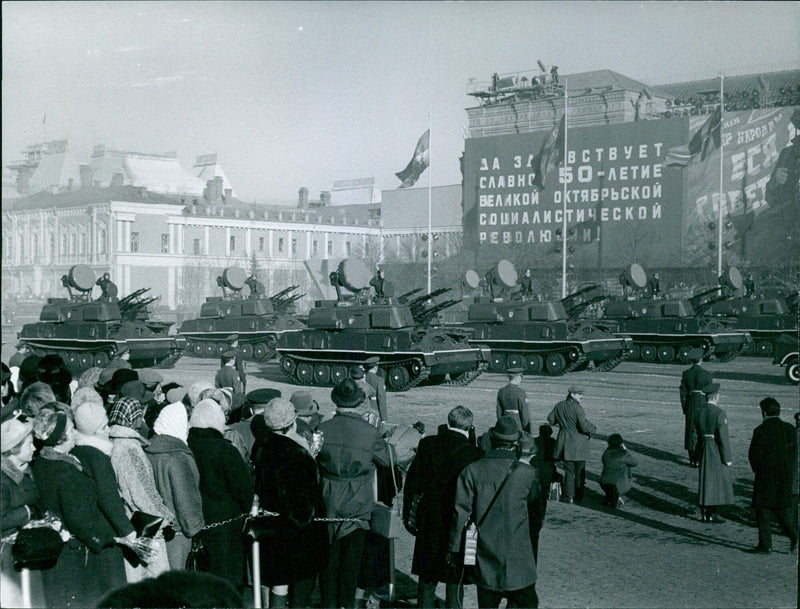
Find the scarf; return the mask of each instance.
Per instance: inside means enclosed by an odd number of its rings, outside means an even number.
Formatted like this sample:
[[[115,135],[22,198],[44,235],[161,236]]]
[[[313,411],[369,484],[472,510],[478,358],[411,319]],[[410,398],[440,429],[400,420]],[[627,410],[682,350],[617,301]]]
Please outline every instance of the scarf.
[[[106,437],[95,435],[88,435],[76,430],[75,437],[75,442],[76,446],[90,446],[96,448],[106,455],[110,456],[113,445],[112,441]]]
[[[44,459],[65,462],[75,467],[82,472],[83,468],[79,460],[71,454],[60,452],[49,446],[44,446],[39,454],[39,457]]]

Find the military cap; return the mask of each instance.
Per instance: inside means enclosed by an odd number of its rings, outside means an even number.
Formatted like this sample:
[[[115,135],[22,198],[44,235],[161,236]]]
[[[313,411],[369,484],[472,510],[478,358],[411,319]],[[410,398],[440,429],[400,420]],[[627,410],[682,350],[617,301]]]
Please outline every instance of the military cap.
[[[523,368],[519,367],[514,367],[516,368],[510,368],[506,371],[510,376],[514,376],[518,375],[523,374]]]
[[[362,366],[353,366],[350,371],[350,377],[354,379],[362,379],[365,374],[364,370]]]
[[[229,335],[226,339],[226,341],[231,342],[233,342],[239,340],[239,335],[237,334],[231,334],[233,335]]]
[[[236,357],[237,353],[235,350],[231,349],[224,352],[223,351],[222,357],[226,358],[230,358],[232,359]]]
[[[164,377],[157,372],[149,369],[146,369],[138,371],[139,379],[145,386],[154,386],[164,381]]]
[[[709,395],[718,393],[720,389],[720,384],[712,382],[701,389],[704,394]]]
[[[687,352],[688,359],[694,362],[698,362],[702,360],[703,356],[703,350],[699,348],[693,348]]]
[[[379,364],[380,360],[381,359],[377,356],[373,356],[371,357],[366,359],[364,363],[366,366],[371,367],[375,366],[375,365]]]
[[[568,392],[571,394],[579,394],[583,395],[584,392],[582,388],[578,386],[574,385],[573,385],[569,387]]]
[[[281,393],[279,390],[272,388],[261,388],[249,392],[246,394],[246,398],[249,403],[253,405],[266,405],[273,399],[277,397],[281,397]]]
[[[116,353],[116,357],[121,357],[124,353],[129,353],[130,349],[127,345],[123,345],[118,348],[118,349]]]

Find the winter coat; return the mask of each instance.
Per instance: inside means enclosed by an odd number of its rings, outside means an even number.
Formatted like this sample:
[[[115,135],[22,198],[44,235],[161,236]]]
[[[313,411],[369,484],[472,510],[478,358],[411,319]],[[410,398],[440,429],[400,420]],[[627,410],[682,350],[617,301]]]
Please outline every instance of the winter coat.
[[[173,436],[156,434],[152,437],[148,446],[144,449],[152,467],[156,487],[165,504],[176,515],[177,529],[187,537],[193,537],[205,524],[199,487],[200,483],[200,475],[192,452],[186,443]]]
[[[620,495],[626,493],[632,486],[632,481],[631,468],[636,466],[637,462],[633,456],[624,447],[617,447],[615,448],[607,448],[602,456],[602,460],[603,468],[600,479],[600,484],[614,485]]]
[[[231,388],[234,393],[242,393],[242,385],[237,371],[234,367],[225,365],[218,370],[215,377],[215,387],[220,388]]]
[[[137,431],[121,425],[111,425],[109,429],[109,436],[113,443],[111,454],[111,460],[117,479],[122,499],[130,512],[139,511],[164,518],[164,526],[175,523],[175,515],[166,505],[157,490],[152,467],[143,449],[149,443]]]
[[[436,436],[425,437],[420,440],[415,458],[412,462],[405,481],[403,508],[406,523],[414,496],[420,496],[416,517],[416,535],[411,572],[425,581],[437,581],[456,583],[446,565],[450,531],[454,511],[456,483],[459,475],[466,465],[483,456],[483,451],[472,444],[466,436],[443,425]]]
[[[696,452],[699,459],[699,477],[698,500],[700,506],[711,506],[732,504],[734,499],[729,467],[724,464],[732,461],[726,412],[712,402],[708,402],[694,412],[693,425],[698,438]]]
[[[255,465],[255,490],[260,500],[260,507],[280,515],[270,519],[269,525],[273,534],[261,540],[261,556],[262,584],[269,586],[286,584],[296,579],[309,579],[315,577],[327,562],[328,537],[325,523],[312,521],[318,517],[325,517],[325,507],[316,463],[307,450],[297,442],[282,434],[273,434],[269,442],[265,444]]]
[[[375,473],[375,462],[389,466],[389,447],[379,434],[379,430],[365,421],[359,412],[337,412],[334,417],[320,424],[319,429],[324,435],[324,443],[317,459],[322,476],[323,495],[328,517],[363,518],[363,521],[330,524],[329,531],[332,541],[341,538],[358,529],[367,529],[374,501],[373,484]]]
[[[693,425],[694,412],[707,402],[706,397],[700,389],[713,382],[712,374],[698,364],[694,364],[689,368],[683,371],[679,390],[682,410],[685,416],[684,448],[693,452],[697,444],[697,438]]]
[[[581,405],[569,395],[567,399],[556,404],[547,419],[550,425],[558,425],[559,429],[554,456],[556,460],[575,461],[586,461],[589,454],[589,442],[591,435],[597,431],[595,425],[589,422]]]
[[[188,445],[192,452],[200,475],[200,492],[202,500],[204,517],[207,525],[249,512],[253,499],[253,484],[248,470],[240,455],[230,442],[224,439],[220,431],[210,428],[189,428]]]
[[[518,385],[512,383],[508,383],[497,392],[496,416],[498,420],[502,416],[510,416],[515,419],[519,428],[530,433],[530,415],[527,400],[526,392]]]
[[[388,413],[387,396],[384,379],[380,376],[372,372],[368,371],[365,374],[364,379],[369,385],[373,387],[375,394],[376,405],[382,421],[388,421]]]
[[[749,460],[755,475],[753,490],[752,507],[758,509],[770,508],[775,509],[792,507],[792,496],[797,487],[797,439],[795,427],[789,423],[783,421],[777,416],[768,416],[754,431],[749,450]]]
[[[117,479],[109,456],[95,446],[86,444],[73,447],[71,454],[78,458],[85,474],[94,480],[98,497],[98,506],[114,529],[117,536],[125,536],[131,533],[134,529],[125,511],[124,505],[119,493]]]
[[[40,494],[32,474],[30,467],[25,470],[19,470],[9,459],[3,458],[0,464],[0,485],[2,537],[9,535],[37,516],[38,506]]]
[[[513,469],[506,484],[479,529],[473,581],[479,586],[498,591],[519,590],[536,583],[536,566],[529,529],[528,505],[536,500],[539,494],[539,483],[535,468],[527,464],[516,461],[515,452],[507,450],[493,450],[484,457],[466,466],[458,478],[456,488],[454,517],[451,529],[449,546],[451,552],[461,551],[464,528],[469,520],[479,522],[484,516],[490,503],[513,464]]]

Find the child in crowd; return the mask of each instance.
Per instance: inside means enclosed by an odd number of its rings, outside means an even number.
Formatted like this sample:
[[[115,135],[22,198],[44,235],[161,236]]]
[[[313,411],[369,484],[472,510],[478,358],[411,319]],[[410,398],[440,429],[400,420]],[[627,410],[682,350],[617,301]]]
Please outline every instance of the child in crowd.
[[[602,457],[603,470],[600,479],[600,484],[606,495],[604,505],[611,507],[622,507],[624,503],[623,495],[632,487],[631,468],[637,465],[636,461],[626,448],[620,434],[614,433],[608,437],[608,446]]]

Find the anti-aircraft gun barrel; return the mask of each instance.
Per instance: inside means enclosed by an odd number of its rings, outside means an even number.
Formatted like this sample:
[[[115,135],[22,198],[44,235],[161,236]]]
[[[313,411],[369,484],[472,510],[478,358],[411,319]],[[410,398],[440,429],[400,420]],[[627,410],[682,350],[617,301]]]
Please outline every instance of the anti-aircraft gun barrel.
[[[568,320],[572,321],[576,319],[587,309],[594,304],[608,299],[609,295],[605,294],[600,284],[591,284],[581,288],[570,294],[561,300],[568,317]]]
[[[274,305],[276,298],[278,301],[291,292],[292,292],[300,287],[299,285],[294,285],[284,289],[269,297],[273,302]]]
[[[150,288],[141,288],[119,299],[118,305],[121,309],[129,303],[150,290]]]
[[[407,304],[407,300],[421,291],[424,288],[415,288],[397,297],[397,301],[403,304]]]
[[[702,315],[707,310],[715,303],[729,299],[735,296],[736,291],[742,289],[743,285],[741,275],[736,267],[731,267],[718,278],[719,285],[701,292],[690,298],[689,301],[698,316]]]

